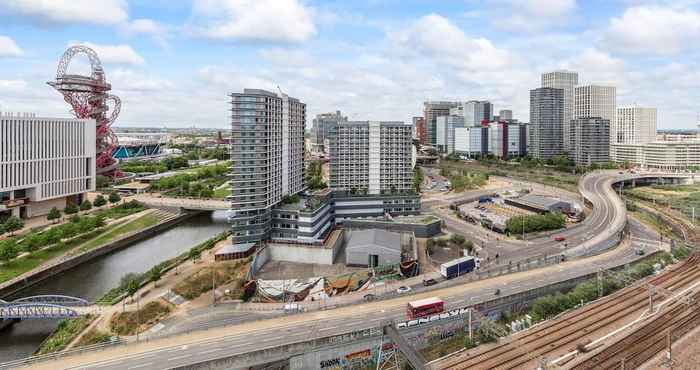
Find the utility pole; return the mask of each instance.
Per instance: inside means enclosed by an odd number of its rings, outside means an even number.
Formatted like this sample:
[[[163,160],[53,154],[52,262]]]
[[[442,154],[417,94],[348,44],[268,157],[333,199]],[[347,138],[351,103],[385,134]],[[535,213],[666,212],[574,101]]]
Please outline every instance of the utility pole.
[[[139,342],[139,338],[140,320],[140,295],[138,291],[137,294],[137,310],[136,315],[137,319],[136,336],[136,341]]]
[[[214,307],[216,302],[215,283],[215,268],[216,267],[212,266],[212,308]]]

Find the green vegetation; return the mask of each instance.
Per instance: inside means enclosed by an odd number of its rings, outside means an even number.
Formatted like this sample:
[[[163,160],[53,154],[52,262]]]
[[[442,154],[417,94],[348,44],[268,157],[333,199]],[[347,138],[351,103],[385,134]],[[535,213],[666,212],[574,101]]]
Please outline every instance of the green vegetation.
[[[299,202],[300,200],[300,196],[297,194],[293,194],[295,195],[286,195],[286,196],[282,198],[281,203],[286,205],[287,204],[295,204]]]
[[[152,214],[146,214],[136,219],[109,229],[98,237],[86,243],[80,247],[79,252],[85,252],[93,249],[122,237],[130,233],[142,230],[154,225],[160,221],[160,218]]]
[[[74,204],[70,203],[72,204],[68,204],[64,209],[64,213],[67,215],[77,214],[79,211],[78,207]]]
[[[25,225],[23,220],[15,216],[9,216],[0,226],[0,235],[8,232],[11,236],[16,231],[21,230]]]
[[[235,296],[236,292],[242,293],[242,289],[243,279],[247,270],[247,265],[238,261],[227,261],[219,263],[212,267],[205,267],[180,282],[174,287],[173,291],[186,299],[190,300],[194,299],[207,292],[211,291],[213,282],[212,274],[214,273],[215,285],[224,285],[236,281],[236,285],[233,290]]]
[[[102,217],[116,220],[142,211],[146,209],[144,205],[139,202],[134,200],[106,209],[95,212],[94,214]]]
[[[598,298],[599,294],[598,285],[596,280],[591,280],[579,284],[571,291],[565,294],[559,293],[538,298],[533,303],[531,307],[530,314],[535,322],[541,321],[557,315],[578,305],[590,302]],[[635,265],[628,273],[629,277],[635,280],[643,278],[654,273],[653,264],[656,262],[643,262]],[[608,295],[624,287],[622,283],[611,278],[605,278],[602,283],[603,295]],[[667,261],[667,256],[660,256],[659,260]]]
[[[99,207],[103,206],[108,203],[107,202],[103,195],[99,194],[100,195],[97,195],[93,203],[93,204],[95,207]]]
[[[102,343],[106,343],[111,341],[112,335],[108,333],[93,328],[83,335],[77,343],[76,343],[75,347],[79,347]]]
[[[414,170],[413,183],[415,190],[418,194],[420,192],[421,186],[424,180],[424,175],[422,169],[418,166],[416,166]]]
[[[115,334],[122,335],[134,335],[138,332],[142,332],[146,330],[168,315],[171,311],[170,305],[159,301],[152,301],[145,304],[139,311],[118,312],[113,315],[110,321],[110,328]]]
[[[543,215],[522,215],[511,217],[506,223],[506,229],[508,233],[517,234],[546,231],[564,228],[566,224],[566,220],[565,216],[559,213],[548,213]]]
[[[67,319],[60,322],[57,328],[41,345],[35,354],[38,355],[56,352],[63,350],[72,341],[96,318],[90,314],[82,317],[71,319]]]
[[[108,198],[109,202],[113,204],[118,203],[121,199],[120,195],[115,191],[114,191],[110,193]]]
[[[657,206],[662,206],[669,207],[683,214],[689,220],[693,221],[693,208],[697,213],[695,220],[695,224],[700,226],[700,184],[692,185],[667,185],[640,187],[625,190],[625,195],[634,199],[650,202]]]
[[[305,175],[305,184],[309,190],[314,190],[325,189],[327,185],[323,180],[322,169],[323,161],[319,160],[311,161],[307,167]]]
[[[228,196],[231,195],[232,190],[230,184],[226,183],[226,185],[225,186],[221,186],[215,189],[212,197],[215,199],[224,199]]]
[[[117,303],[126,295],[133,295],[136,289],[150,282],[153,275],[145,274],[128,273],[121,278],[119,286],[112,289],[96,301],[97,304],[104,305],[112,305]],[[178,265],[189,259],[195,260],[198,259],[202,252],[213,248],[216,244],[225,239],[230,235],[230,231],[225,231],[216,236],[201,243],[193,247],[189,250],[176,257],[163,261],[151,269],[158,268],[161,272],[161,276]]]
[[[477,189],[486,185],[489,178],[489,174],[484,172],[463,170],[453,167],[445,166],[441,168],[441,175],[448,178],[451,184],[452,190],[456,192],[462,192],[466,190],[470,190]]]
[[[153,173],[159,173],[188,167],[187,157],[168,157],[157,162],[145,161],[133,161],[122,163],[120,165],[120,169],[125,172],[142,173],[148,172]]]
[[[427,251],[431,255],[436,247],[447,248],[460,251],[466,249],[471,254],[474,249],[473,242],[458,234],[454,234],[448,238],[443,237],[441,238],[432,238],[427,240]]]
[[[47,215],[47,220],[52,221],[54,221],[60,219],[62,215],[60,211],[55,207],[53,207],[49,212]]]
[[[195,170],[160,179],[154,182],[151,187],[155,191],[165,191],[170,190],[167,195],[178,196],[183,196],[203,198],[212,198],[214,195],[214,189],[222,185],[227,181],[228,165],[224,164],[202,167]]]
[[[89,200],[85,199],[80,205],[80,211],[87,211],[91,209],[92,209],[92,204]]]

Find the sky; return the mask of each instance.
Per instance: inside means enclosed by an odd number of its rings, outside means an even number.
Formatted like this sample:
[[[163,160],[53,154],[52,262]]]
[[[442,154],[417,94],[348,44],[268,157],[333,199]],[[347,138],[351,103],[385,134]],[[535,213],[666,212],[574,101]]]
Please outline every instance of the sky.
[[[306,103],[308,126],[315,114],[340,110],[352,120],[409,120],[421,114],[424,100],[491,100],[496,110],[513,109],[514,117],[529,122],[529,90],[539,87],[541,73],[557,69],[577,70],[580,84],[611,84],[617,87],[617,104],[658,107],[659,129],[696,129],[700,103],[700,0],[332,0],[0,0],[0,111],[33,112],[41,116],[69,117],[68,105],[46,82],[54,79],[58,62],[66,48],[77,43],[89,46],[98,52],[108,80],[123,103],[117,126],[228,128],[229,122],[228,94],[247,87],[281,91]],[[68,69],[72,73],[86,73],[89,69],[84,56],[76,56]]]

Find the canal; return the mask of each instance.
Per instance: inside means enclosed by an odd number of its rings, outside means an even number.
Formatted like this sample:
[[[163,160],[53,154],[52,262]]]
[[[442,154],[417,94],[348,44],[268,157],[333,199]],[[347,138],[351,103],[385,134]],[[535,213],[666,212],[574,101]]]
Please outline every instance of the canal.
[[[162,233],[136,243],[129,247],[100,257],[62,273],[58,276],[44,281],[19,293],[18,297],[46,294],[60,294],[78,297],[93,301],[118,285],[121,277],[128,273],[143,273],[155,265],[165,260],[176,256],[223,231],[227,229],[226,214],[223,210],[212,213],[204,213],[193,217]],[[16,324],[0,332],[0,362],[22,358],[32,355],[45,338],[51,334],[58,324],[59,320],[28,320]]]

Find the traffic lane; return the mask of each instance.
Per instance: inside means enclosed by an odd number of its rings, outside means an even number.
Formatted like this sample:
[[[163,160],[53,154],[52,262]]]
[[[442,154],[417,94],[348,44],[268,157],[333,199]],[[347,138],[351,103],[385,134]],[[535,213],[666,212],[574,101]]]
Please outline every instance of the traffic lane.
[[[351,331],[375,327],[385,320],[394,319],[405,320],[404,306],[400,306],[377,312],[374,318],[367,319],[366,314],[355,315],[338,322],[338,320],[323,320],[309,330],[307,325],[290,327],[282,331],[284,335],[272,335],[272,333],[263,336],[257,335],[256,343],[241,343],[242,337],[230,338],[226,340],[186,349],[186,355],[178,351],[179,356],[167,358],[172,352],[162,353],[158,360],[167,360],[169,365],[162,368],[174,366],[183,366],[260,349],[262,347],[276,346],[297,341],[306,341],[316,337],[338,335]],[[554,277],[555,281],[564,280],[591,273],[591,267],[580,265],[569,268],[559,267],[555,273],[548,276],[537,276],[532,279],[526,279],[513,283],[502,283],[480,288],[467,293],[446,295],[441,297],[447,304],[447,310],[481,303],[499,297],[525,292],[550,283]],[[157,366],[153,356],[146,357],[142,356],[119,364],[129,369],[133,369],[142,367]],[[608,263],[604,261],[591,262],[592,266],[606,267]],[[626,259],[634,257],[633,253],[627,251],[619,257]],[[294,334],[297,330],[307,329],[306,332]],[[500,294],[496,295],[496,289],[500,289]],[[111,367],[116,369],[120,367]]]

